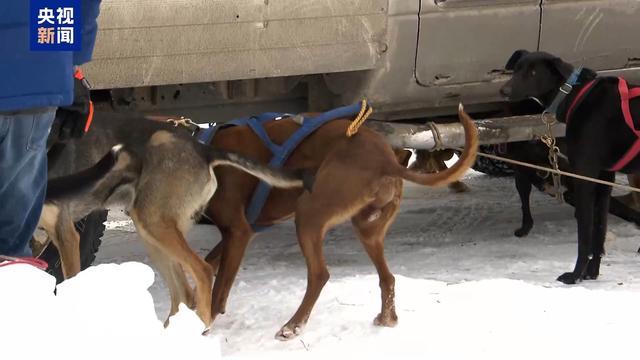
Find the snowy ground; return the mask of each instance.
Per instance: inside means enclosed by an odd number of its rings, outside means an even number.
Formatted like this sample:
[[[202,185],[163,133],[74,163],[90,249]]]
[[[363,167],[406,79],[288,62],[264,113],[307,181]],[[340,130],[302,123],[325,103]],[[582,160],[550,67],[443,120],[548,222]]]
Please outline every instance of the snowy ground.
[[[48,274],[29,265],[15,264],[0,267],[0,353],[2,359],[23,360],[39,359],[82,360],[109,360],[122,358],[147,359],[205,358],[214,360],[220,358],[220,338],[205,338],[201,336],[202,323],[195,313],[185,307],[172,318],[173,325],[166,330],[158,319],[154,310],[154,302],[148,290],[154,280],[154,272],[147,266],[136,261],[120,264],[104,264],[92,267],[56,287],[55,278]]]
[[[611,217],[607,256],[603,262],[601,279],[569,287],[554,281],[559,274],[572,269],[576,253],[576,227],[572,208],[538,192],[531,194],[535,226],[528,238],[518,239],[512,235],[520,220],[520,205],[512,178],[496,179],[472,172],[464,180],[471,188],[471,193],[453,194],[446,190],[407,185],[401,211],[386,237],[386,257],[397,280],[396,290],[399,325],[392,329],[376,328],[371,322],[381,306],[376,272],[348,225],[342,225],[331,231],[325,240],[325,252],[331,277],[313,311],[309,324],[299,338],[285,343],[275,340],[274,335],[294,312],[302,298],[306,284],[306,268],[296,241],[293,223],[288,222],[273,228],[256,238],[246,256],[228,302],[227,313],[216,320],[212,337],[221,340],[222,355],[237,358],[260,356],[295,357],[302,355],[316,357],[357,355],[361,357],[401,356],[437,359],[524,359],[544,357],[559,358],[594,358],[606,355],[618,359],[637,358],[635,332],[640,320],[640,259],[636,251],[640,243],[640,232],[632,225]],[[148,257],[129,223],[110,223],[114,228],[106,233],[96,263],[137,261],[148,263]],[[189,237],[191,246],[204,256],[219,239],[218,231],[210,226],[196,226]],[[169,293],[157,276],[151,288],[158,317],[164,319],[169,307]]]

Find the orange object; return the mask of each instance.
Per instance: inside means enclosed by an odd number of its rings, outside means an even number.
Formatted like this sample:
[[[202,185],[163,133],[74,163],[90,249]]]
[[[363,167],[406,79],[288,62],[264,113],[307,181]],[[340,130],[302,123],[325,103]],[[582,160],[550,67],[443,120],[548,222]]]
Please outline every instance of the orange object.
[[[79,80],[83,80],[84,79],[84,75],[79,67],[77,67],[75,72],[74,75],[75,78]]]
[[[89,113],[85,126],[84,130],[85,134],[89,129],[93,119],[94,111],[94,106],[92,101],[90,101],[89,108]]]

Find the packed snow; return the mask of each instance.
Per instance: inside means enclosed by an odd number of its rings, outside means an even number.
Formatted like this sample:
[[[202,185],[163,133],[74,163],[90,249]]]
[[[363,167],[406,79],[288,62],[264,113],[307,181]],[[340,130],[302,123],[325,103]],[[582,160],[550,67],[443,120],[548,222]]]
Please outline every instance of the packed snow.
[[[480,359],[596,358],[637,359],[635,330],[640,322],[640,286],[639,231],[631,224],[610,216],[606,257],[603,261],[600,279],[569,287],[554,280],[558,275],[572,269],[576,254],[576,227],[572,208],[534,190],[532,194],[532,210],[535,224],[530,236],[520,239],[512,236],[520,221],[520,204],[512,178],[492,178],[471,171],[464,180],[472,191],[454,195],[445,188],[436,189],[407,184],[401,210],[386,239],[386,258],[396,278],[396,299],[399,322],[396,328],[380,328],[373,325],[373,319],[380,309],[380,295],[376,271],[347,223],[328,232],[324,249],[331,276],[312,312],[309,323],[299,337],[288,342],[277,341],[273,336],[295,311],[301,300],[306,286],[306,267],[295,237],[293,222],[283,223],[258,236],[250,246],[229,298],[227,313],[218,317],[209,336],[201,337],[190,325],[180,330],[185,349],[213,347],[207,356],[216,357],[220,351],[225,358],[348,358],[379,358]],[[125,331],[118,341],[127,342],[127,336],[165,337],[149,347],[157,354],[169,352],[177,344],[170,331],[164,332],[159,328],[170,307],[168,291],[157,274],[149,290],[153,296],[156,313],[151,327],[151,300],[145,290],[151,279],[142,275],[142,265],[126,263],[132,261],[148,263],[148,258],[130,222],[111,222],[98,255],[97,264],[106,264],[89,269],[73,280],[75,294],[61,286],[57,297],[74,299],[61,316],[78,313],[77,336],[66,339],[77,349],[78,344],[87,344],[89,355],[116,350],[98,343],[93,333],[111,328]],[[41,306],[39,314],[30,316],[24,331],[41,342],[58,333],[64,322],[50,319]],[[219,235],[215,227],[199,225],[190,232],[189,243],[203,256],[218,242]],[[127,304],[136,308],[136,317],[96,313]],[[125,274],[128,268],[141,272],[136,286],[126,284],[131,280]],[[111,263],[121,263],[119,272],[106,272]],[[124,221],[122,215],[112,211],[112,221]],[[91,275],[105,268],[103,276],[91,281]],[[194,317],[193,312],[181,311],[180,315]],[[34,297],[53,297],[42,292]],[[146,331],[141,323],[149,324]]]
[[[73,360],[96,359],[177,359],[185,357],[215,359],[220,359],[220,343],[217,337],[201,337],[202,323],[194,312],[183,306],[166,330],[155,314],[153,299],[148,289],[154,281],[154,272],[146,265],[134,262],[119,264],[105,264],[91,267],[77,276],[55,287],[55,278],[29,265],[21,264],[0,267],[0,358],[5,359],[35,359],[40,358]]]

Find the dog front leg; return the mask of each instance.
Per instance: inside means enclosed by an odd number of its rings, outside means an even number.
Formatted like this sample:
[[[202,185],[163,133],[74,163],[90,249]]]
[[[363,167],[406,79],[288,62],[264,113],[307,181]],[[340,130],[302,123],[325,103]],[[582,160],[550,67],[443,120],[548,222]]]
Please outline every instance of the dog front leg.
[[[557,280],[566,284],[574,284],[581,281],[586,272],[589,262],[593,257],[594,212],[595,194],[595,183],[578,180],[575,183],[576,208],[575,212],[578,228],[578,255],[573,272],[568,272],[559,276]]]
[[[325,208],[323,212],[320,204],[305,193],[298,200],[295,222],[298,241],[307,265],[307,287],[301,304],[293,316],[276,334],[276,339],[283,340],[290,340],[299,335],[306,324],[313,308],[323,288],[328,281],[330,276],[326,264],[323,252],[323,241],[330,219],[329,210]],[[317,196],[318,191],[313,194]]]
[[[215,274],[216,276],[220,265],[221,256],[222,256],[223,245],[223,241],[221,241],[206,255],[205,260],[212,268],[215,277]]]
[[[583,279],[593,280],[597,279],[599,275],[599,270],[602,258],[605,254],[605,250],[604,246],[607,229],[607,220],[612,189],[609,185],[596,185],[595,194],[594,219],[593,234],[593,244],[592,251],[593,257],[590,261]],[[611,172],[602,172],[600,179],[607,181],[613,181],[615,178],[615,173]]]
[[[221,250],[222,255],[218,262],[219,266],[213,287],[211,307],[212,322],[218,314],[224,314],[226,311],[226,304],[230,290],[237,274],[243,257],[248,245],[253,237],[253,232],[246,221],[242,221],[242,224],[229,229],[221,229],[222,239],[220,243],[222,246]]]
[[[515,231],[514,235],[518,237],[523,237],[528,235],[533,226],[533,220],[530,209],[530,196],[532,185],[528,178],[526,171],[518,168],[515,172],[515,183],[521,202],[522,220],[521,227]]]

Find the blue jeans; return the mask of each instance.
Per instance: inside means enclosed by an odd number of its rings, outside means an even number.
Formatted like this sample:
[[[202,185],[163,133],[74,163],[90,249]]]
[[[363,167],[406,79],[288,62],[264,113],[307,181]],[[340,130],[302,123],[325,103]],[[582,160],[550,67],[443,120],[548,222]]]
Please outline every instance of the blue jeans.
[[[31,251],[29,243],[38,223],[46,193],[47,169],[46,143],[50,128],[55,116],[55,108],[43,108],[10,113],[0,113],[0,254],[12,256],[31,256]]]

